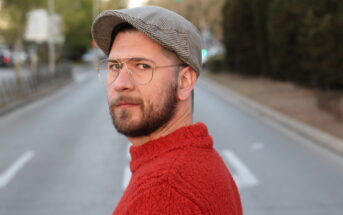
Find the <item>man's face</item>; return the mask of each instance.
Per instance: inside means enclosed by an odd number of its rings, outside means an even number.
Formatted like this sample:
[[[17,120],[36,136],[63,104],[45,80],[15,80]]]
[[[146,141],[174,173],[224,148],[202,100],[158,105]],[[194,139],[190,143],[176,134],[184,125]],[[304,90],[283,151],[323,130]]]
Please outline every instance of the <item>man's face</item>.
[[[125,66],[115,81],[107,86],[109,107],[113,123],[116,129],[121,133],[129,137],[139,137],[148,135],[165,125],[173,116],[176,110],[177,100],[177,84],[175,72],[172,68],[161,68],[156,70],[153,75],[152,81],[145,85],[140,85],[135,82],[130,75]],[[136,31],[130,31],[128,32],[122,32],[117,35],[112,47],[109,58],[144,58],[152,60],[159,66],[172,65],[173,61],[163,54],[163,50],[161,46],[140,32]]]

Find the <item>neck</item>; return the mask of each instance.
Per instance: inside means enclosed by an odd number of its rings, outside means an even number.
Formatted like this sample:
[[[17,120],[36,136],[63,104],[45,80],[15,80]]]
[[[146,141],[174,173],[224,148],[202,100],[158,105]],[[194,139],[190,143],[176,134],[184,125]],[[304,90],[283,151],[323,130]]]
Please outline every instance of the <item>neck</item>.
[[[154,132],[147,136],[137,137],[131,138],[133,137],[128,137],[128,139],[132,144],[134,146],[139,146],[144,144],[145,143],[150,141],[167,135],[180,128],[191,125],[193,124],[193,120],[192,113],[191,109],[186,109],[183,111],[179,111],[177,110],[175,114],[170,121],[165,124],[165,125]]]

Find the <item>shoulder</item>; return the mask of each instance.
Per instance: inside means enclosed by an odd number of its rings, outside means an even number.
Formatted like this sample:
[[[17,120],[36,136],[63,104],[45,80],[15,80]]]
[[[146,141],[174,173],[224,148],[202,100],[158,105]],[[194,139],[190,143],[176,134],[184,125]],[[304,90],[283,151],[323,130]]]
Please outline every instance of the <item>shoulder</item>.
[[[217,182],[223,178],[223,177],[230,176],[230,174],[225,164],[219,154],[212,148],[203,148],[187,147],[178,157],[170,166],[169,177],[180,176],[186,180],[190,180],[194,182],[205,180],[207,185],[210,182],[206,180],[212,179]]]
[[[172,215],[176,214],[185,215],[201,215],[206,214],[201,211],[201,207],[195,202],[191,199],[181,193],[164,180],[159,183],[154,183],[144,189],[137,190],[136,194],[129,197],[131,198],[123,199],[116,209],[113,214],[124,214],[129,215],[138,214],[142,215],[146,214],[165,215]]]
[[[239,195],[232,178],[224,163],[216,151],[212,148],[205,148],[187,147],[182,149],[170,152],[156,159],[152,162],[147,163],[133,174],[130,184],[123,197],[117,211],[124,211],[128,210],[131,212],[117,214],[142,214],[141,211],[147,211],[147,214],[227,214],[240,215],[239,211],[240,205]]]
[[[240,214],[234,212],[240,210],[240,197],[235,183],[232,176],[219,154],[212,148],[193,148],[191,147],[184,151],[182,155],[174,162],[170,169],[168,176],[168,183],[180,193],[188,198],[192,199],[201,207],[202,211],[207,211],[206,214]]]

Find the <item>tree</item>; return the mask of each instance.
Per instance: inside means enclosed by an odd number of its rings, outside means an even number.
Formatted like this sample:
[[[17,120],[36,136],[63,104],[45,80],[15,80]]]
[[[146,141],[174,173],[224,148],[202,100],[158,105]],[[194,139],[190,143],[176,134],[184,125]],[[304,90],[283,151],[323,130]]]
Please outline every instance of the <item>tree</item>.
[[[272,77],[279,79],[292,81],[302,85],[325,89],[343,89],[343,76],[342,72],[343,68],[343,47],[340,41],[343,36],[343,5],[342,1],[326,0],[274,0],[271,6],[270,15],[270,20],[268,25],[270,49],[272,58]]]
[[[3,33],[6,43],[10,44],[21,43],[22,41],[26,23],[26,13],[30,10],[34,8],[45,7],[45,0],[37,0],[33,1],[21,0],[2,0],[2,5],[1,18],[4,22],[8,23],[8,27],[4,29],[0,29]]]
[[[116,9],[121,8],[124,6],[121,0],[104,1],[102,0],[76,0],[72,1],[68,0],[55,0],[55,13],[60,14],[62,17],[64,22],[65,44],[59,49],[63,50],[63,56],[73,60],[78,60],[86,50],[91,47],[91,37],[90,30],[93,19],[93,3],[99,3],[98,7],[99,11],[107,9]],[[32,9],[43,8],[47,8],[48,0],[36,0],[32,1],[24,0],[1,0],[2,4],[1,19],[7,20],[9,23],[9,27],[5,29],[0,29],[4,35],[6,43],[11,44],[18,43],[22,43],[26,22],[26,13]]]
[[[63,55],[69,59],[74,60],[78,60],[86,50],[90,48],[92,39],[90,31],[93,20],[93,7],[97,6],[96,7],[97,9],[96,13],[100,13],[100,11],[108,9],[119,9],[124,7],[120,0],[105,1],[81,0],[76,0],[72,1],[66,0],[57,0],[56,3],[56,12],[60,13],[64,17],[65,29],[65,35],[66,39],[64,47],[64,51]],[[94,6],[93,3],[98,4]]]
[[[268,20],[269,22],[268,15],[269,5],[271,1],[269,0],[251,0],[252,9],[254,25],[254,29],[256,37],[255,44],[256,42],[257,55],[261,69],[261,74],[269,75],[270,73],[270,62],[268,37],[267,26]]]
[[[274,0],[270,7],[268,29],[270,47],[272,70],[271,77],[283,80],[289,80],[290,78],[301,81],[308,75],[302,72],[299,63],[304,57],[303,52],[298,48],[300,44],[298,40],[302,24],[301,23],[302,18],[306,9],[306,5],[304,1],[292,0]]]
[[[67,58],[73,60],[78,60],[81,56],[91,45],[91,40],[90,29],[93,17],[92,8],[92,1],[83,1],[79,0],[75,1],[60,0],[56,6],[56,12],[60,12],[64,19],[65,29],[65,39],[64,50],[63,55]]]
[[[225,21],[223,24],[224,37],[223,41],[226,49],[226,53],[228,65],[230,70],[247,74],[253,75],[257,75],[261,73],[261,68],[258,56],[258,51],[256,43],[256,34],[254,26],[253,13],[253,9],[250,0],[226,0],[225,4],[223,8],[223,17]]]
[[[307,57],[300,62],[300,68],[307,76],[306,83],[304,84],[323,89],[343,89],[343,45],[341,41],[343,36],[343,19],[341,11],[343,10],[343,3],[336,1],[314,1],[312,5],[308,8],[303,20],[303,26],[300,31],[300,35],[298,39],[300,46],[299,48],[303,51],[303,55]]]

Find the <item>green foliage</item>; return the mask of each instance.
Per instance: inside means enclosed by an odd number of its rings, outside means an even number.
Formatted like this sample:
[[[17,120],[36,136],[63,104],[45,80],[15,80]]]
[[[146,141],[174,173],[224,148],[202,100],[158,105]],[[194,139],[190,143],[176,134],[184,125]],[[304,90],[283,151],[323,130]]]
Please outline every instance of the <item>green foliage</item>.
[[[308,80],[306,80],[308,85],[324,89],[332,88],[335,89],[343,89],[343,46],[342,42],[343,34],[343,21],[342,17],[338,17],[331,13],[323,13],[323,8],[321,8],[322,15],[316,16],[316,11],[311,8],[308,11],[303,22],[303,27],[301,30],[301,35],[299,38],[300,49],[304,52],[304,56],[303,60],[299,62],[301,71],[308,74]]]
[[[46,0],[37,0],[33,1],[21,0],[2,0],[2,9],[0,12],[1,18],[10,23],[7,29],[0,29],[0,30],[5,38],[5,41],[10,44],[14,44],[18,40],[22,40],[25,27],[26,23],[26,13],[33,8],[37,8],[46,7]]]
[[[301,22],[298,21],[304,16],[303,12],[306,6],[300,2],[302,1],[294,0],[275,0],[271,5],[268,25],[271,60],[271,66],[272,68],[271,77],[283,80],[287,80],[291,77],[297,80],[301,80],[308,75],[303,73],[300,70],[300,66],[297,62],[302,60],[302,55],[299,49],[299,43],[298,39],[301,27]]]
[[[99,13],[103,10],[110,9],[117,9],[123,7],[120,0],[114,0],[106,2],[97,1],[89,0],[76,0],[72,1],[68,0],[56,0],[56,12],[60,13],[64,17],[65,31],[65,37],[66,39],[63,51],[63,55],[67,58],[73,60],[79,60],[82,55],[86,50],[90,48],[92,39],[90,31],[93,20],[93,15],[97,15]],[[98,5],[93,5],[94,1]],[[93,6],[97,8],[95,12]],[[93,14],[94,11],[96,14]]]
[[[57,6],[56,11],[60,12],[64,18],[65,32],[65,36],[66,40],[65,42],[63,55],[69,59],[74,60],[78,60],[87,49],[90,48],[92,39],[90,33],[90,29],[92,22],[92,1],[82,1],[80,0],[76,1],[72,1],[62,0],[65,1],[64,5],[61,1]]]
[[[286,80],[290,80],[300,84],[323,89],[334,88],[343,88],[342,68],[343,48],[341,42],[343,30],[342,14],[337,13],[342,6],[342,2],[327,0],[309,0],[305,1],[291,0],[274,0],[270,11],[269,30],[272,58],[273,77]]]
[[[223,12],[226,21],[223,26],[224,30],[224,42],[226,47],[229,65],[232,70],[246,74],[267,75],[273,78],[290,81],[303,85],[324,89],[343,89],[343,45],[342,41],[343,35],[343,1],[323,0],[231,0],[227,0]]]
[[[227,63],[226,56],[223,54],[219,54],[221,55],[215,55],[210,57],[207,61],[205,65],[205,66],[209,71],[213,73],[217,73],[222,71],[226,69],[227,67]]]
[[[226,22],[223,22],[224,40],[223,40],[226,50],[228,66],[232,71],[238,71],[245,74],[259,74],[261,71],[259,62],[257,57],[257,47],[255,42],[255,38],[256,38],[254,29],[252,12],[252,8],[249,0],[227,0],[223,8],[223,19]]]
[[[267,26],[268,15],[267,11],[269,6],[270,0],[253,0],[251,1],[254,25],[254,31],[256,36],[255,41],[256,46],[257,50],[257,55],[258,59],[261,69],[261,74],[264,74],[269,75],[270,73],[269,51],[268,37],[269,38],[267,31]]]
[[[57,53],[57,55],[63,55],[63,56],[73,60],[78,60],[86,50],[90,48],[92,40],[90,30],[93,19],[94,12],[98,13],[103,10],[108,9],[116,9],[124,7],[121,0],[102,1],[84,0],[55,0],[55,13],[59,14],[63,17],[64,27],[65,42],[61,48],[63,53]],[[3,7],[0,15],[11,23],[7,29],[0,29],[1,34],[4,35],[6,43],[11,44],[22,41],[27,21],[26,18],[26,13],[33,9],[43,8],[47,9],[48,5],[48,0],[36,0],[32,1],[26,0],[1,0],[3,3]],[[96,1],[96,11],[94,11],[93,4]]]

